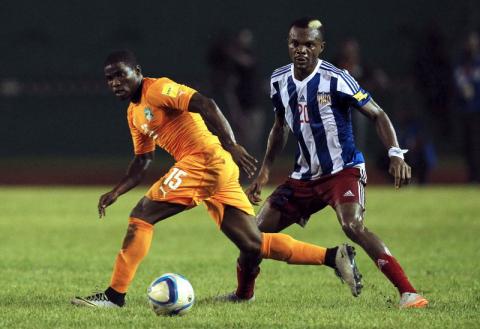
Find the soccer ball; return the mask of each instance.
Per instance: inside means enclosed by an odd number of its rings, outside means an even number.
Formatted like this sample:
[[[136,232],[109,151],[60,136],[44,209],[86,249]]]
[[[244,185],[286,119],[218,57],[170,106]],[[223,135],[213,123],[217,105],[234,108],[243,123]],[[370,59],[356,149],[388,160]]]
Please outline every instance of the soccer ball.
[[[147,294],[149,302],[152,307],[154,312],[158,315],[182,315],[188,312],[194,304],[194,292],[191,284],[186,278],[178,274],[172,273],[165,273],[153,281],[149,286],[147,290]]]

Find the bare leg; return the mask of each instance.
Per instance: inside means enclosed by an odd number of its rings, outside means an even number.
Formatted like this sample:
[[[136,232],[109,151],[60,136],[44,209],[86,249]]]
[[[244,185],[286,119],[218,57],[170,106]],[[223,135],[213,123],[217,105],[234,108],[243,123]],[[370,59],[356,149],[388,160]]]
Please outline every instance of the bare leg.
[[[363,210],[359,203],[347,203],[338,205],[335,209],[338,218],[343,230],[349,239],[361,246],[375,262],[382,254],[390,254],[388,249],[380,238],[370,231],[364,226]]]
[[[335,209],[339,221],[345,234],[353,241],[361,246],[394,286],[396,286],[400,294],[407,293],[416,293],[416,291],[409,281],[402,268],[396,259],[390,252],[382,240],[364,226],[363,219],[363,210],[359,203],[346,203],[338,205]],[[425,306],[422,296],[421,305]]]
[[[282,217],[282,213],[278,210],[272,207],[269,200],[267,200],[262,207],[259,212],[257,216],[257,223],[259,228],[261,232],[271,233],[275,233],[280,232],[291,225],[296,221],[292,220],[288,220]]]
[[[186,209],[185,205],[171,203],[165,202],[154,201],[147,198],[148,197],[143,197],[132,210],[130,216],[131,217],[137,218],[147,222],[153,225]]]
[[[239,262],[241,266],[244,266],[248,268],[255,268],[261,263],[261,254],[262,236],[255,222],[255,218],[236,208],[230,206],[226,206],[221,228],[222,232],[239,248],[240,252]]]
[[[238,285],[235,294],[229,295],[232,301],[247,300],[251,300],[254,296],[255,280],[260,270],[259,265],[262,259],[261,255],[262,237],[253,216],[249,215],[238,209],[230,206],[226,206],[221,228],[222,232],[239,248],[240,252],[237,267],[237,281]]]

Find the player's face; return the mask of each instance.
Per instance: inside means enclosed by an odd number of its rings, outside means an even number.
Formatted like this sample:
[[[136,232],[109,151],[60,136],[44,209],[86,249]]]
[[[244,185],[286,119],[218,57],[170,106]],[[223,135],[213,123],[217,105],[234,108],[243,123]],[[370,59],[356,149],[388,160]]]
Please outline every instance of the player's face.
[[[319,55],[323,52],[324,44],[322,35],[317,29],[311,28],[304,28],[292,27],[289,33],[288,42],[289,55],[294,65],[294,69],[310,74],[316,66]]]
[[[113,63],[105,66],[104,71],[105,77],[108,85],[114,94],[119,98],[123,100],[131,98],[137,90],[141,83],[142,77],[141,72],[139,66],[135,67],[131,67],[123,62],[119,62],[117,63]]]

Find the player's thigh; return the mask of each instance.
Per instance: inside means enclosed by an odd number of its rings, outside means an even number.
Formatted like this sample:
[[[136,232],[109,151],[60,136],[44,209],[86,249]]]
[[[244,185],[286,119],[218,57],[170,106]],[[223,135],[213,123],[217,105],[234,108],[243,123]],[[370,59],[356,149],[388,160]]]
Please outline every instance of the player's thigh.
[[[313,189],[304,182],[296,181],[288,178],[285,183],[278,186],[268,198],[259,213],[257,221],[262,232],[278,232],[295,223],[303,227],[306,225],[311,215],[323,209],[327,204],[320,198],[318,198]]]
[[[213,192],[217,188],[223,160],[212,156],[206,161],[207,156],[200,154],[188,156],[177,162],[166,174],[153,184],[146,194],[145,199],[150,200],[155,205],[162,205],[153,207],[158,208],[162,208],[160,212],[162,216],[156,218],[157,221],[167,217],[180,209],[192,208],[211,196]],[[165,204],[174,204],[171,206],[165,206]]]
[[[348,205],[349,203],[357,203],[364,211],[365,207],[366,193],[365,193],[367,177],[366,176],[366,171],[362,168],[347,168],[332,176],[329,180],[325,182],[322,188],[328,191],[326,194],[326,202],[334,208],[337,209],[340,205],[347,204],[347,206],[342,207],[342,212],[347,213],[352,211]]]
[[[205,164],[200,162],[201,158],[195,163],[196,157],[191,156],[176,163],[166,174],[153,184],[147,192],[145,196],[149,199],[154,201],[181,204],[190,207],[198,205],[204,197],[208,196],[209,192],[213,187],[213,183],[211,179],[207,179],[208,172]]]
[[[365,208],[365,198],[366,176],[365,170],[361,168],[349,168],[341,171],[326,184],[330,193],[328,198],[328,202],[335,210],[338,219],[343,228],[360,228],[363,224],[363,220]]]
[[[223,233],[238,247],[242,250],[258,250],[261,246],[262,240],[261,233],[256,224],[255,217],[235,207],[226,205],[225,207],[223,219],[220,228]]]
[[[151,224],[154,224],[162,220],[181,212],[187,208],[187,206],[182,204],[178,204],[167,202],[157,201],[151,200],[147,197],[143,197],[132,210],[130,216],[136,218],[143,220]]]
[[[258,227],[261,232],[270,233],[274,233],[279,232],[283,230],[298,221],[294,219],[284,216],[282,212],[271,205],[271,201],[267,200],[261,208],[257,216],[257,223]]]
[[[254,210],[239,182],[239,167],[234,163],[229,154],[227,154],[229,158],[225,158],[225,164],[222,168],[220,177],[222,177],[217,184],[217,188],[209,198],[204,201],[206,205],[209,213],[219,227],[221,228],[224,217],[225,217],[226,207],[232,207],[237,209],[242,212],[247,214],[254,218],[255,214]]]

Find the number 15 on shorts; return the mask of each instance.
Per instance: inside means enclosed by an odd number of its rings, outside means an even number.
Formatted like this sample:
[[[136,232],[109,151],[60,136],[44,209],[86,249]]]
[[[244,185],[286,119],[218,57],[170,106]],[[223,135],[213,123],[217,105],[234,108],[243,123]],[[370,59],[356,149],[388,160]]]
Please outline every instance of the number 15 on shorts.
[[[174,167],[173,169],[172,167],[172,171],[163,182],[164,183],[160,186],[160,190],[163,192],[164,196],[165,196],[167,192],[165,191],[164,186],[164,185],[168,186],[169,189],[174,190],[175,190],[181,185],[182,181],[182,177],[188,176],[186,172],[178,168]]]

